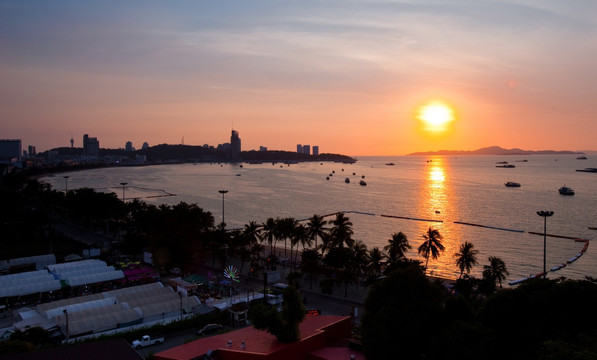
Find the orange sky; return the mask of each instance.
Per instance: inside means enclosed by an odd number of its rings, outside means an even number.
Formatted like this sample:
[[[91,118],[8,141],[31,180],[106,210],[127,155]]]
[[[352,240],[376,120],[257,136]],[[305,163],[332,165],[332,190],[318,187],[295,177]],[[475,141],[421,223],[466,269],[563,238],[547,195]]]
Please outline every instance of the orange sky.
[[[520,4],[475,1],[361,2],[312,1],[284,3],[231,1],[224,5],[214,2],[180,1],[175,8],[166,3],[102,1],[26,2],[0,0],[0,21],[4,33],[0,38],[0,138],[18,138],[40,151],[68,145],[72,135],[78,148],[85,133],[99,139],[101,147],[120,148],[129,140],[139,149],[145,140],[151,145],[184,143],[190,145],[228,143],[233,126],[240,134],[243,149],[296,150],[296,144],[319,145],[320,151],[353,155],[401,155],[417,151],[450,149],[469,150],[495,145],[507,148],[571,150],[594,150],[597,131],[597,67],[593,64],[597,56],[597,3],[527,0]],[[434,98],[452,106],[456,117],[448,131],[437,135],[423,131],[415,117],[419,107]]]

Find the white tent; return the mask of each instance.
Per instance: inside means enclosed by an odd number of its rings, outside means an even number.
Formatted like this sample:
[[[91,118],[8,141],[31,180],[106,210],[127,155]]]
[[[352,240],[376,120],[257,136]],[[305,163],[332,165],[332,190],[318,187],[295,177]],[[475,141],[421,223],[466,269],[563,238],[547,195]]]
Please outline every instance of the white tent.
[[[48,254],[42,255],[29,257],[25,257],[6,260],[0,261],[0,269],[8,269],[11,267],[22,265],[31,264],[35,264],[37,270],[43,270],[48,265],[56,263],[56,259],[54,254]]]
[[[60,289],[61,287],[60,281],[55,279],[51,274],[44,270],[37,271],[34,271],[8,275],[0,276],[0,297],[21,296]]]
[[[89,284],[120,279],[124,279],[124,273],[120,270],[116,271],[109,271],[84,275],[76,276],[65,279],[65,282],[71,286],[75,286]]]

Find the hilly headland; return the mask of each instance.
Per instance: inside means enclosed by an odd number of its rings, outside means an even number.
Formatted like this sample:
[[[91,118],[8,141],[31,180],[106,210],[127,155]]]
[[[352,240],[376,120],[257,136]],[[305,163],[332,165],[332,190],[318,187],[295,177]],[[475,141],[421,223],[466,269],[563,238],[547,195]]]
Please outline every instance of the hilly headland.
[[[498,146],[492,146],[483,148],[475,150],[442,150],[438,151],[416,152],[407,155],[459,155],[457,156],[466,155],[555,155],[585,154],[583,152],[569,151],[543,150],[535,151],[519,149],[519,148],[506,149]]]

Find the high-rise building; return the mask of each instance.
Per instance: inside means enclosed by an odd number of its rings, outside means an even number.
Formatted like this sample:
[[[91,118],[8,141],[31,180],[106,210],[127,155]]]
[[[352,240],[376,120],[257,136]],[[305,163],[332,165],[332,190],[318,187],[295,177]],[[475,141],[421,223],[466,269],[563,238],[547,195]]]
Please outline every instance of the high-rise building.
[[[299,153],[303,153],[303,146],[301,144],[297,144],[297,151],[295,152]]]
[[[264,146],[260,146],[259,149],[260,152],[267,152],[268,150],[268,148]]]
[[[88,134],[84,134],[83,140],[83,144],[84,154],[88,156],[95,156],[95,157],[99,156],[99,142],[96,137],[89,137]]]
[[[31,145],[29,145],[28,148],[28,156],[35,156],[36,154],[36,147]]]
[[[319,146],[315,145],[314,147],[313,145],[313,151],[312,149],[313,156],[318,156],[319,154]]]
[[[131,141],[127,141],[125,146],[125,150],[130,152],[135,151],[135,148],[133,146]]]
[[[149,148],[149,146],[148,142],[144,142],[142,146],[143,151],[144,150]]]
[[[310,153],[310,145],[303,145],[303,154],[305,154],[309,155]]]
[[[0,141],[0,161],[5,162],[20,162],[21,160],[22,150],[21,139],[4,139]]]
[[[230,149],[231,158],[232,160],[236,160],[240,158],[241,150],[241,140],[237,131],[236,130],[232,130],[231,134],[230,143],[231,148]]]

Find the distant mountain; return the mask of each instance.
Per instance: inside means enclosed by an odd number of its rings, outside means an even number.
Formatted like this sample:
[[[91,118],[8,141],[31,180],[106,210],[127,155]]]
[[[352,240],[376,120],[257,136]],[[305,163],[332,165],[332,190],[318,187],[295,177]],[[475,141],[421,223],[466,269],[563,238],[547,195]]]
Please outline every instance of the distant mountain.
[[[498,146],[492,146],[471,151],[457,150],[446,150],[423,152],[416,152],[408,154],[410,155],[457,155],[461,156],[466,155],[541,155],[564,154],[584,154],[583,152],[565,151],[546,150],[534,151],[515,148],[511,149],[505,149]]]

